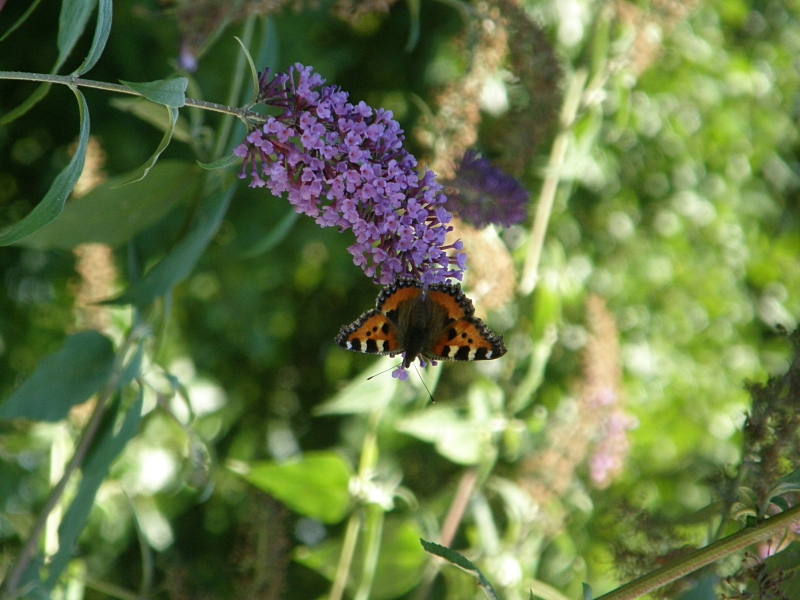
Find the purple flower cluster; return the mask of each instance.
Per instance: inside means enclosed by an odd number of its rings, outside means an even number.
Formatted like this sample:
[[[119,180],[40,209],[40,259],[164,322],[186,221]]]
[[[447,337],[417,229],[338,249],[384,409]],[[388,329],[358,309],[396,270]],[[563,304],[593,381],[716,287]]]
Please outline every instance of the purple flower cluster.
[[[348,94],[333,86],[323,86],[324,80],[309,67],[297,64],[270,80],[267,71],[261,77],[257,102],[281,109],[281,114],[269,117],[264,125],[250,132],[233,153],[244,159],[240,178],[251,177],[250,187],[267,187],[276,197],[284,193],[297,212],[313,217],[321,227],[338,226],[342,232],[351,228],[357,241],[348,248],[356,264],[378,283],[389,284],[399,276],[411,276],[427,284],[444,282],[449,276],[461,280],[466,261],[460,242],[445,246],[445,238],[452,215],[443,207],[447,200],[432,171],[426,169],[421,177],[416,170],[416,159],[403,148],[404,133],[389,111],[371,108],[363,102],[354,105],[348,102]]]
[[[483,228],[490,224],[496,224],[508,227],[526,219],[530,195],[515,178],[507,174],[498,168],[492,167],[488,160],[470,149],[464,154],[453,180],[447,183],[448,200],[446,205],[448,209],[457,214],[460,218],[478,228]]]

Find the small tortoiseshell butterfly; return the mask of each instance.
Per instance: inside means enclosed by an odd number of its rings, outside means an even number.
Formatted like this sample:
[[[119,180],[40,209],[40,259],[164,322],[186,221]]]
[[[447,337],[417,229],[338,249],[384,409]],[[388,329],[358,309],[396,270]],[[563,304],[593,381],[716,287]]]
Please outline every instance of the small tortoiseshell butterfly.
[[[474,313],[473,303],[463,292],[459,284],[431,284],[423,294],[423,283],[413,279],[399,279],[382,290],[376,301],[376,308],[366,312],[350,325],[343,326],[335,339],[338,345],[351,351],[385,355],[404,353],[403,367],[408,368],[418,356],[433,360],[454,360],[463,361],[495,359],[507,353],[502,337],[492,332]]]

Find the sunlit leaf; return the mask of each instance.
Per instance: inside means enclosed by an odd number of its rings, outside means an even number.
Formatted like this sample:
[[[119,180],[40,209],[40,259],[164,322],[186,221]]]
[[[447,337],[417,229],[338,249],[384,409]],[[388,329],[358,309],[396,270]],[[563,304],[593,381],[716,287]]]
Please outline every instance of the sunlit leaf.
[[[475,577],[478,581],[478,584],[489,598],[493,600],[497,600],[497,596],[491,585],[488,581],[473,563],[457,552],[435,543],[420,539],[420,542],[425,550],[427,552],[440,557]]]
[[[81,469],[82,477],[76,494],[69,507],[64,514],[58,531],[59,539],[59,548],[48,564],[48,578],[45,586],[51,590],[57,582],[59,576],[75,552],[78,538],[87,521],[97,493],[113,462],[137,432],[141,416],[143,400],[143,392],[140,388],[138,398],[124,414],[117,415],[117,410],[110,413],[104,421]],[[115,403],[115,408],[119,408],[119,403]],[[122,421],[117,427],[117,420]]]
[[[299,460],[282,463],[267,461],[252,463],[245,479],[255,486],[273,496],[295,512],[328,523],[337,523],[345,517],[350,504],[349,484],[352,472],[349,466],[339,454],[332,452],[308,452]]]
[[[62,211],[67,198],[74,187],[82,172],[85,159],[87,145],[89,137],[89,113],[84,96],[76,88],[72,88],[79,102],[80,120],[80,130],[77,147],[74,155],[67,166],[57,175],[46,195],[27,216],[20,221],[8,232],[0,236],[0,246],[11,244],[24,238],[54,220]]]
[[[60,349],[41,360],[36,369],[10,397],[0,405],[0,418],[21,418],[45,421],[58,421],[66,417],[72,407],[85,401],[103,387],[108,380],[114,364],[115,356],[112,341],[95,331],[91,330],[68,336],[64,344]]]
[[[388,600],[402,596],[420,583],[427,560],[427,555],[420,545],[419,540],[421,531],[418,524],[412,520],[387,516],[384,523],[381,548],[375,573],[375,577],[370,596],[371,600]],[[342,547],[342,539],[327,540],[311,548],[301,547],[296,550],[293,557],[297,562],[319,573],[330,580],[334,578]],[[363,548],[360,544],[357,550],[357,558],[353,563],[350,582],[360,581],[363,562],[362,552]]]
[[[386,357],[377,360],[373,367],[353,378],[353,380],[331,399],[314,408],[314,415],[350,414],[367,413],[379,410],[390,402],[397,388],[398,380],[386,374],[378,375],[382,371],[396,365],[397,360]],[[378,376],[370,378],[373,374]]]

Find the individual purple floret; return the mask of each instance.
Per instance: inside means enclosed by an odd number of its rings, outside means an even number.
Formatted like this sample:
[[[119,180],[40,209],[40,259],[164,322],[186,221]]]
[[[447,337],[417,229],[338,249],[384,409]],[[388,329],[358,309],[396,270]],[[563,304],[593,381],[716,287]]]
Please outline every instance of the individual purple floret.
[[[389,284],[399,276],[411,276],[427,284],[442,282],[451,277],[461,280],[466,260],[461,241],[445,246],[445,235],[450,229],[451,214],[443,207],[447,200],[433,172],[426,169],[420,176],[416,170],[417,160],[403,148],[404,133],[390,111],[372,108],[363,102],[354,105],[348,102],[348,94],[333,86],[323,86],[324,80],[310,68],[297,64],[271,79],[266,71],[260,78],[260,91],[256,102],[281,109],[281,114],[269,117],[264,125],[250,132],[233,153],[244,159],[240,178],[251,177],[250,187],[266,187],[275,195],[285,194],[297,212],[313,217],[321,227],[338,226],[342,232],[350,228],[357,239],[348,249],[357,265],[377,283]],[[447,250],[455,250],[455,256],[448,256]]]
[[[465,221],[478,228],[483,228],[490,224],[495,224],[507,227],[520,222],[526,218],[530,195],[515,178],[507,174],[500,169],[492,166],[487,159],[482,157],[474,151],[470,150],[464,154],[453,180],[446,182],[448,197],[446,207]]]

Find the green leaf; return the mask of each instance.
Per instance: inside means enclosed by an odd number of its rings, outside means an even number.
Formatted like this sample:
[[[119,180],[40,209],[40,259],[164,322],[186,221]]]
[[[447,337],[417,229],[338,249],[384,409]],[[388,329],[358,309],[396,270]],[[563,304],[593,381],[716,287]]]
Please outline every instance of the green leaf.
[[[435,444],[436,449],[441,455],[458,464],[469,465],[479,464],[486,456],[491,442],[487,419],[472,418],[455,408],[437,405],[409,415],[399,420],[396,426],[397,430],[427,442]]]
[[[4,41],[8,36],[25,22],[29,17],[41,1],[42,0],[33,0],[33,1],[28,8],[23,14],[0,38],[0,42]]]
[[[171,108],[182,108],[185,104],[185,94],[188,84],[188,79],[183,77],[178,77],[166,80],[157,80],[149,82],[129,82],[120,80],[120,82],[153,102],[167,106]]]
[[[268,461],[252,463],[249,472],[244,476],[247,481],[276,498],[297,513],[331,524],[340,522],[346,516],[350,503],[349,482],[352,475],[349,465],[336,452],[308,452],[300,460],[283,463]]]
[[[23,383],[0,407],[0,418],[24,418],[34,420],[54,422],[65,418],[72,407],[85,401],[104,386],[112,372],[115,356],[112,341],[95,331],[86,331],[68,336],[64,344],[60,349],[41,360],[35,371]]]
[[[491,585],[473,563],[458,553],[450,549],[435,543],[420,539],[422,545],[426,552],[433,554],[440,557],[470,574],[478,579],[478,585],[483,589],[487,596],[493,600],[497,600],[497,597]]]
[[[163,111],[163,104],[155,103],[141,97],[133,98],[113,98],[109,100],[110,105],[121,111],[129,113],[148,123],[157,129],[165,132],[171,127],[172,113]],[[173,138],[184,143],[192,143],[191,129],[187,120],[180,114],[174,126]]]
[[[61,213],[67,198],[81,174],[83,168],[90,129],[88,107],[84,97],[77,89],[70,86],[79,101],[80,121],[80,132],[76,152],[69,164],[56,177],[46,195],[28,215],[20,221],[8,232],[0,236],[0,246],[8,245],[24,238],[53,220]]]
[[[369,379],[367,373],[374,375],[397,364],[397,360],[383,357],[365,372],[357,376],[344,388],[331,399],[316,407],[312,412],[316,416],[339,414],[358,414],[369,413],[387,406],[393,397],[398,385],[398,380],[389,376],[377,376]]]
[[[255,102],[259,92],[259,80],[258,73],[249,50],[238,36],[233,36],[239,44],[249,65],[251,73],[251,77],[253,85],[252,97],[249,103],[251,106]]]
[[[402,596],[419,584],[429,557],[419,544],[420,530],[419,526],[414,520],[387,516],[383,529],[382,542],[375,573],[373,586],[369,596],[370,600],[388,600]],[[342,538],[328,539],[312,548],[300,547],[295,550],[293,559],[306,567],[315,571],[330,580],[334,579],[342,547]],[[363,544],[359,544],[351,568],[350,584],[353,585],[362,578],[363,556]]]
[[[235,188],[231,186],[227,189],[209,196],[198,209],[192,229],[165,257],[140,279],[135,282],[121,295],[115,299],[108,301],[109,304],[133,304],[139,306],[150,304],[155,298],[166,294],[190,273],[213,236],[226,212],[231,197]]]
[[[225,168],[231,165],[236,163],[241,162],[242,159],[238,157],[233,154],[229,154],[219,159],[208,163],[203,163],[198,160],[197,163],[200,167],[206,170],[215,170]]]
[[[411,21],[408,38],[404,49],[406,53],[412,52],[418,43],[420,32],[420,0],[408,0],[406,1]]]
[[[131,407],[124,414],[121,425],[116,429],[117,415],[115,411],[107,418],[88,454],[82,469],[82,477],[75,497],[64,515],[58,530],[59,538],[59,549],[49,562],[48,577],[45,585],[50,590],[56,585],[59,576],[74,554],[79,536],[87,521],[97,493],[113,462],[137,432],[141,417],[143,398],[143,388],[140,388],[138,397]]]
[[[161,142],[151,157],[140,167],[122,182],[118,186],[123,186],[140,181],[145,178],[149,171],[155,164],[160,155],[170,143],[178,116],[178,108],[167,107],[167,111],[170,116],[169,120],[168,127],[163,136]]]
[[[41,83],[29,97],[14,109],[11,110],[0,117],[0,126],[10,123],[27,113],[31,109],[47,95],[50,89],[51,85],[50,83]]]
[[[82,75],[90,70],[97,62],[102,54],[108,39],[110,33],[112,21],[112,0],[99,0],[99,6],[96,27],[91,47],[87,56],[81,65],[74,73],[77,76]]]
[[[277,225],[263,238],[251,248],[242,254],[245,257],[255,257],[267,253],[283,241],[288,235],[299,217],[299,213],[295,212],[294,210],[290,209]]]
[[[158,221],[175,206],[190,199],[197,198],[202,189],[203,181],[199,169],[191,163],[173,160],[160,162],[153,167],[146,179],[124,187],[118,187],[122,177],[112,179],[98,186],[81,198],[68,201],[59,218],[20,241],[19,245],[43,249],[71,249],[82,243],[103,243],[115,248],[128,241],[133,235]]]
[[[68,58],[78,40],[84,32],[91,14],[98,0],[63,0],[59,20],[57,43],[59,54],[53,73],[57,72]]]
[[[592,589],[590,585],[585,583],[582,583],[583,596],[584,600],[593,600],[593,594]]]

